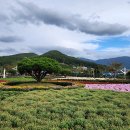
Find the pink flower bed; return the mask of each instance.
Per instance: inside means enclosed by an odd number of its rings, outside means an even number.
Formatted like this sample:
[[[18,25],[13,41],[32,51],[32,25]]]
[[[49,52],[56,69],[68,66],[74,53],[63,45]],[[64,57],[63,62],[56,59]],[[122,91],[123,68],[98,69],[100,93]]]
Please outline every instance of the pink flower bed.
[[[130,92],[130,84],[86,84],[85,87],[87,89],[97,89],[106,90],[110,90],[122,92]]]

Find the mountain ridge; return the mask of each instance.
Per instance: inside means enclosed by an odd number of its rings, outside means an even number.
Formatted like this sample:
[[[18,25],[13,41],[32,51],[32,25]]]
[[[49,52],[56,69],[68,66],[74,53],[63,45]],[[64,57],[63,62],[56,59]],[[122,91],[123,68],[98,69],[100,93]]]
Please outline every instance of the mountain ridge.
[[[4,56],[0,57],[0,66],[3,67],[1,66],[11,65],[15,65],[21,60],[26,57],[30,57],[28,58],[35,57],[46,57],[54,59],[61,63],[67,64],[73,66],[85,66],[92,67],[96,68],[97,66],[97,64],[92,62],[84,61],[74,57],[70,56],[67,55],[60,52],[61,51],[54,50],[50,50],[52,51],[49,51],[41,55],[38,55],[34,53],[22,53],[14,55],[6,56]]]
[[[6,56],[1,56],[0,59],[0,66],[9,65],[15,65],[16,64],[21,60],[26,57],[30,57],[29,58],[33,57],[38,56],[37,54],[33,53],[20,53],[18,54]]]
[[[86,61],[91,61],[95,63],[105,65],[109,65],[113,62],[117,62],[122,64],[124,68],[125,67],[128,69],[130,69],[130,57],[128,56],[119,56],[121,57],[117,57],[105,59],[93,60],[83,58],[79,58]]]
[[[80,60],[80,59],[75,57],[69,56],[60,52],[56,50],[52,50],[48,52],[41,55],[42,56],[51,58],[57,60],[58,62],[72,65],[79,65],[84,66],[82,65],[86,66],[91,67],[89,66],[93,67],[97,67],[97,64],[92,62]]]
[[[122,63],[124,67],[128,68],[129,70],[130,68],[130,58],[129,56],[125,56],[112,58],[104,59],[94,60],[83,58],[78,58],[71,56],[69,56],[59,51],[55,50],[50,50],[52,51],[49,51],[41,55],[38,55],[34,53],[21,53],[13,55],[5,56],[0,56],[0,66],[9,65],[15,65],[21,60],[26,57],[30,57],[28,58],[40,56],[41,57],[47,57],[57,60],[58,62],[72,65],[78,65],[92,67],[97,67],[97,65],[109,65],[113,62],[115,62]]]

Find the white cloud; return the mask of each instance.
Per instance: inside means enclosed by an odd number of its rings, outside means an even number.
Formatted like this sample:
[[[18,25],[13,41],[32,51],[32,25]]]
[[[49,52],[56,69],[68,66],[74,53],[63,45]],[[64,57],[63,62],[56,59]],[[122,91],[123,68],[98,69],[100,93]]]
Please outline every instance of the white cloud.
[[[86,56],[87,58],[96,60],[99,59],[103,59],[116,57],[125,56],[130,56],[130,52],[129,49],[130,51],[130,46],[126,48],[109,48],[98,51],[86,51]]]
[[[95,59],[112,57],[121,56],[125,55],[130,56],[129,50],[130,48],[128,44],[128,48],[114,48],[111,46],[109,47],[104,49],[99,51],[100,45],[100,40],[105,40],[110,36],[103,36],[107,34],[111,35],[118,34],[121,36],[125,36],[130,37],[130,30],[126,31],[123,27],[130,27],[129,23],[130,19],[129,15],[130,9],[130,5],[127,0],[111,0],[107,1],[101,0],[76,0],[72,1],[68,0],[37,0],[39,1],[32,0],[28,0],[31,4],[27,5],[26,0],[20,0],[23,4],[25,1],[27,7],[30,8],[30,12],[26,11],[16,0],[12,1],[13,0],[5,0],[7,1],[2,1],[0,6],[1,10],[0,17],[0,37],[5,36],[6,38],[10,38],[10,36],[15,36],[18,38],[25,39],[22,41],[17,41],[18,39],[13,38],[14,42],[8,44],[1,41],[0,43],[1,47],[1,51],[0,55],[4,55],[13,54],[17,52],[28,52],[33,51],[40,54],[43,52],[54,49],[58,49],[63,52],[67,54],[75,56]],[[35,21],[36,24],[32,21],[27,17],[20,20],[25,20],[29,24],[17,22],[11,17],[18,16],[22,11],[26,14],[22,15],[26,17],[29,12],[31,16],[31,20],[35,19],[33,18],[37,15],[32,14],[31,12],[35,13],[35,10],[38,10],[37,14],[42,13],[37,17],[40,21],[39,25],[39,21]],[[41,16],[43,16],[43,11],[50,11],[49,16],[53,14],[53,18],[51,21],[49,18],[49,24],[43,21],[47,20],[45,19],[43,20]],[[60,22],[63,20],[62,27],[61,23],[55,23],[54,18],[57,18],[58,14],[60,18]],[[36,8],[31,11],[33,3]],[[76,29],[70,28],[71,25],[76,26]],[[12,10],[17,10],[17,12],[13,12]],[[97,42],[91,42],[95,40]]]

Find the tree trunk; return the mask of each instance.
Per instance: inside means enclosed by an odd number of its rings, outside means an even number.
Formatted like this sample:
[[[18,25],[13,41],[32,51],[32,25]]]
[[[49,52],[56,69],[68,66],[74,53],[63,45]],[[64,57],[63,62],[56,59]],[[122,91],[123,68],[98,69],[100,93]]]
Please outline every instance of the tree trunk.
[[[37,80],[38,83],[42,81],[42,79],[46,76],[47,72],[42,73],[38,72],[40,73],[37,75],[36,74]]]
[[[46,76],[47,72],[43,72],[39,71],[40,72],[34,71],[36,72],[31,71],[33,72],[28,72],[30,76],[32,76],[39,84],[45,76]]]
[[[37,79],[37,81],[39,84],[42,80],[43,79]]]

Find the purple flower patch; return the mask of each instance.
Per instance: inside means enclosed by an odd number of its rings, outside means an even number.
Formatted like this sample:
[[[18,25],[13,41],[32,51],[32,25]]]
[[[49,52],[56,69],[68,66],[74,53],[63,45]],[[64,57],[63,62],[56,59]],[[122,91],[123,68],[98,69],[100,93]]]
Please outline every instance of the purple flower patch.
[[[130,92],[130,84],[86,84],[85,87],[87,89],[97,89],[106,90],[110,90],[122,92]]]

